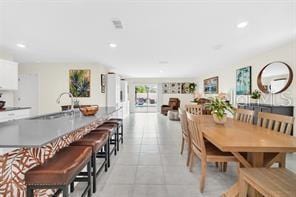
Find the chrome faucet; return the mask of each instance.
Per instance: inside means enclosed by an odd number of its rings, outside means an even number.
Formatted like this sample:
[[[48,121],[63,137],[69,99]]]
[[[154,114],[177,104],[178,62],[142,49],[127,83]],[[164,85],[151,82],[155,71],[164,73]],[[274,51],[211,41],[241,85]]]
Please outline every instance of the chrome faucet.
[[[59,104],[60,104],[61,97],[64,95],[69,95],[69,96],[71,99],[71,110],[73,114],[74,110],[74,98],[72,94],[73,93],[68,92],[65,92],[61,93],[58,97],[56,101],[58,105]]]

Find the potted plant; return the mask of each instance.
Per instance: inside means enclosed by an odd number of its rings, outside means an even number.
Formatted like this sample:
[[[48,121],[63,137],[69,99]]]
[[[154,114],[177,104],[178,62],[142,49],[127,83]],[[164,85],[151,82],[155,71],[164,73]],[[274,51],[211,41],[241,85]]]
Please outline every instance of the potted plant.
[[[227,116],[226,111],[227,111],[233,114],[234,113],[234,109],[231,105],[220,98],[218,97],[211,99],[211,102],[207,104],[206,103],[206,108],[210,110],[213,116],[214,120],[217,124],[224,124],[227,120]]]
[[[251,95],[251,99],[254,99],[257,104],[259,103],[259,100],[261,96],[261,92],[257,90],[254,90]]]
[[[196,84],[194,83],[190,83],[189,86],[189,93],[191,93],[191,94],[195,92],[196,88]]]

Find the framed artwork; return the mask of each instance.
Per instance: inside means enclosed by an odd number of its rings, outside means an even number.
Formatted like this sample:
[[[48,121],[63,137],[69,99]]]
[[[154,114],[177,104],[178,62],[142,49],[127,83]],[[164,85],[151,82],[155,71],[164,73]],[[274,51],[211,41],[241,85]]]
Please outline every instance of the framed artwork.
[[[186,83],[182,83],[182,94],[189,94],[190,93],[189,89],[190,83],[188,82]]]
[[[106,75],[105,74],[101,74],[101,93],[105,93],[106,89]]]
[[[179,83],[169,83],[169,93],[172,94],[180,94],[181,92],[181,84]]]
[[[69,92],[73,94],[74,97],[90,97],[90,89],[91,71],[88,69],[84,69],[86,70],[69,70]]]
[[[204,94],[218,94],[219,90],[219,83],[218,76],[217,76],[215,77],[214,77],[207,79],[204,80]]]
[[[169,92],[169,84],[167,83],[163,83],[162,86],[162,90],[163,94],[168,94]]]
[[[241,68],[236,70],[236,95],[250,95],[251,93],[251,85],[252,81],[251,76],[252,76],[251,69],[253,67],[249,66],[247,67]]]
[[[162,83],[162,93],[165,94],[188,94],[192,93],[190,91],[190,86],[195,83],[186,82],[184,83],[178,82],[173,82],[169,83]]]

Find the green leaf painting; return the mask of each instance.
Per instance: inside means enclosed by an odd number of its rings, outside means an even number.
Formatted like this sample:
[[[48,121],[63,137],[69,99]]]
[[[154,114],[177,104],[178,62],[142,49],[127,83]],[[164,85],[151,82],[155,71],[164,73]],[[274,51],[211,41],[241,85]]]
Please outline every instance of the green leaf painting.
[[[245,67],[237,70],[236,73],[236,94],[239,95],[250,95],[251,93],[251,73],[251,66],[247,67]]]
[[[74,97],[90,97],[90,70],[70,70],[69,73],[69,85],[70,93],[72,93]]]

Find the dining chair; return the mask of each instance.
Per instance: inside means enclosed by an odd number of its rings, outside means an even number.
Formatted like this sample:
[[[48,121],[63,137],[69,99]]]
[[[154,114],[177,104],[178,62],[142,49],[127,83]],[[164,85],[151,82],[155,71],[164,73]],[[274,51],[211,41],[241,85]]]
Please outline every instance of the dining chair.
[[[235,113],[234,118],[235,120],[248,123],[252,124],[254,116],[254,111],[252,110],[250,110],[238,108]]]
[[[203,111],[204,105],[200,104],[188,104],[186,105],[185,106],[186,111],[192,114],[196,115],[200,115],[204,114],[204,109]],[[221,172],[223,171],[226,171],[227,167],[227,163],[220,163],[216,162],[215,164],[217,169],[218,167]]]
[[[204,140],[203,132],[199,130],[199,118],[202,116],[195,115],[188,112],[185,114],[187,115],[189,134],[191,137],[191,143],[190,141],[191,148],[190,159],[189,163],[190,167],[190,171],[192,171],[194,155],[201,159],[201,166],[200,187],[200,192],[203,193],[205,185],[207,162],[221,163],[226,162],[237,162],[238,164],[238,160],[229,152],[223,152],[215,146],[209,142]]]
[[[188,124],[187,120],[186,111],[183,109],[179,108],[179,114],[181,126],[182,131],[182,135],[181,150],[181,154],[183,154],[183,150],[184,150],[185,143],[187,143],[188,147],[187,163],[186,164],[188,167],[189,163],[189,158],[191,150],[190,141],[190,137],[188,129]]]
[[[202,115],[202,107],[203,109],[202,105],[194,104],[189,104],[185,105],[185,107],[186,111],[192,114],[197,115]]]
[[[282,133],[287,135],[291,135],[292,131],[293,125],[295,118],[291,116],[288,116],[277,114],[263,112],[259,112],[258,114],[258,118],[257,125],[261,127],[267,128],[274,131]]]
[[[291,135],[295,118],[291,116],[287,116],[278,114],[275,114],[263,112],[258,112],[258,117],[257,126],[263,127],[276,132],[282,133],[287,135]],[[275,158],[276,153],[267,153],[269,154],[265,154],[265,158],[264,159],[266,163],[269,162],[271,166],[274,163],[279,163],[279,167],[285,167],[286,163],[286,156],[284,153]],[[273,160],[272,162],[270,161]]]

